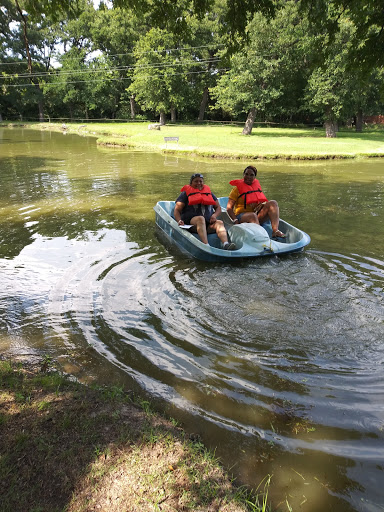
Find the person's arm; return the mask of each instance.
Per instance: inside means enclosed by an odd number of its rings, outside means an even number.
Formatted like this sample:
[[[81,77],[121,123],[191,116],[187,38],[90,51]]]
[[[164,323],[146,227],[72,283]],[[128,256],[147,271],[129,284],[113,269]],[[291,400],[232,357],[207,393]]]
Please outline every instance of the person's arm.
[[[182,220],[181,219],[181,214],[185,206],[185,204],[181,202],[176,202],[174,210],[174,217],[178,225],[184,225],[184,221]]]
[[[215,221],[216,223],[217,218],[221,213],[222,212],[221,207],[217,199],[216,198],[216,203],[213,207],[215,211],[214,212],[210,218],[210,224],[213,224]]]
[[[227,208],[227,212],[232,221],[235,223],[239,222],[235,214],[233,209],[235,205],[235,201],[233,199],[229,198],[228,200],[226,210]]]

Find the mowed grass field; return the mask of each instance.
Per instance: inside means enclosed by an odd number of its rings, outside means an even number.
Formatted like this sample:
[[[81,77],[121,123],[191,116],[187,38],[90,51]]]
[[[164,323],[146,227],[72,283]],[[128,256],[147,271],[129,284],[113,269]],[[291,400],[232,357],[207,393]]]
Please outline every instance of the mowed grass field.
[[[172,124],[161,126],[160,130],[148,130],[149,122],[103,123],[95,123],[91,122],[86,124],[72,123],[56,123],[30,124],[30,128],[64,130],[70,133],[97,136],[99,144],[130,146],[144,149],[183,153],[207,157],[253,159],[273,159],[278,158],[291,159],[355,158],[384,156],[384,128],[365,128],[362,133],[357,133],[352,129],[344,129],[339,131],[336,138],[326,138],[324,128],[289,128],[258,126],[254,127],[251,136],[242,135],[242,125],[192,125]],[[163,137],[179,137],[179,141],[165,142]]]

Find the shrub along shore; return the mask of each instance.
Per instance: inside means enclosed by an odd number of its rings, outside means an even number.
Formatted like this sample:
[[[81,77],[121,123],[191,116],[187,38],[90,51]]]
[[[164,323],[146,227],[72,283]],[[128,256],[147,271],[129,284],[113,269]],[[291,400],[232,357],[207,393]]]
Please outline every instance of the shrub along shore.
[[[265,512],[267,508],[269,477],[263,481],[256,497],[243,487],[237,487],[215,458],[195,435],[189,435],[173,421],[154,413],[149,402],[119,388],[98,388],[86,386],[64,375],[53,366],[47,357],[36,364],[17,362],[13,360],[0,360],[0,487],[2,512],[43,511],[89,512],[97,510],[116,512],[127,510],[131,512],[170,511]]]
[[[146,122],[65,123],[27,123],[22,125],[34,129],[52,130],[97,137],[97,144],[121,147],[131,147],[151,151],[158,151],[198,157],[253,160],[262,159],[291,159],[304,160],[384,157],[384,127],[366,127],[362,134],[347,128],[339,131],[336,138],[326,138],[324,128],[298,127],[285,128],[279,127],[255,126],[250,136],[242,136],[242,126],[237,124],[215,125],[185,125],[171,124],[162,126],[152,125]],[[166,137],[178,138],[178,140],[164,141]],[[21,126],[17,125],[3,123],[2,126]],[[149,129],[150,125],[156,129]]]

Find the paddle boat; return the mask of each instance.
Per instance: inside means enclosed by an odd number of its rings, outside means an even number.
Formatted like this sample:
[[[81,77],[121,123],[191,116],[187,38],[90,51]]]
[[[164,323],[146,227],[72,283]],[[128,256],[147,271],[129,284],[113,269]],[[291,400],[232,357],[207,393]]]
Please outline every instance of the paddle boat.
[[[223,262],[233,261],[245,258],[253,258],[278,254],[298,252],[302,251],[304,247],[310,243],[309,235],[280,218],[279,229],[286,234],[286,238],[272,238],[272,228],[269,221],[261,226],[249,223],[234,224],[226,211],[228,197],[218,198],[222,211],[218,218],[223,221],[227,231],[229,240],[236,244],[236,250],[223,250],[219,239],[216,234],[208,234],[208,245],[201,242],[197,234],[192,233],[178,225],[173,216],[175,201],[158,201],[154,208],[156,215],[156,225],[166,242],[177,247],[185,255],[204,261]]]

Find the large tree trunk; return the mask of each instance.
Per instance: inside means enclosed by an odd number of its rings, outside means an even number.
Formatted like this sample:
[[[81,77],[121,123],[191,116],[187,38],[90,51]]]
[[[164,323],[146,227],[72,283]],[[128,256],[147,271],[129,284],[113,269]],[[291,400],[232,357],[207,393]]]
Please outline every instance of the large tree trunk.
[[[136,109],[135,94],[132,94],[130,98],[130,104],[131,118],[134,119],[135,119],[136,113]]]
[[[337,125],[331,120],[327,120],[324,124],[326,135],[327,138],[335,138],[336,136],[337,129]]]
[[[199,111],[198,121],[202,122],[204,120],[204,116],[206,108],[208,102],[209,94],[208,87],[206,87],[203,92],[202,98]]]
[[[361,108],[359,108],[357,113],[356,118],[355,131],[358,132],[362,132],[363,130],[363,112]]]
[[[165,124],[165,114],[164,112],[160,112],[159,124],[162,126],[166,125]]]
[[[176,109],[173,107],[171,107],[171,121],[172,123],[176,123]]]
[[[333,112],[331,106],[327,106],[325,110],[325,115],[326,119],[324,123],[325,131],[327,139],[328,138],[336,138],[336,134],[338,130],[338,126],[337,121],[335,121]]]
[[[256,107],[252,107],[249,112],[242,133],[244,135],[250,135],[253,127],[257,112]]]

